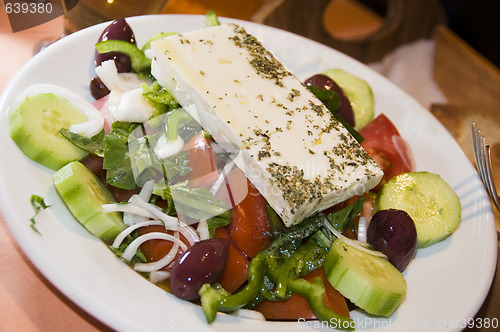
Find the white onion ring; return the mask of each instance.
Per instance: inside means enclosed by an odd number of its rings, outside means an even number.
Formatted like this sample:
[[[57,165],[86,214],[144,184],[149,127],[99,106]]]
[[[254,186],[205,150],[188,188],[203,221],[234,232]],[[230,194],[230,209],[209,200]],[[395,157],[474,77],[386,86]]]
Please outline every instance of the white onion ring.
[[[165,213],[157,206],[149,203],[144,200],[138,195],[133,195],[130,199],[130,203],[136,206],[144,209],[150,212],[157,218],[161,219],[165,224],[165,228],[171,230],[178,230],[179,226],[179,220],[175,217],[170,216]]]
[[[161,259],[157,261],[148,263],[136,263],[133,268],[137,271],[140,272],[149,272],[149,273],[157,271],[171,263],[175,258],[177,255],[179,249],[179,245],[175,242],[168,254],[166,255]]]
[[[187,239],[191,246],[195,243],[200,241],[200,239],[196,231],[190,226],[183,222],[179,220],[179,228],[178,230],[180,234],[181,234]]]
[[[125,238],[135,230],[142,227],[154,225],[163,225],[163,222],[158,220],[150,220],[148,221],[142,222],[128,227],[118,234],[115,238],[111,246],[113,248],[119,248],[119,247]]]
[[[143,215],[135,214],[129,211],[123,211],[123,220],[124,224],[128,226],[132,226],[132,225],[147,221],[151,218],[155,218],[148,211],[144,210],[143,209],[144,213],[147,213],[147,216]],[[142,208],[134,207],[140,209]]]
[[[139,196],[146,202],[150,200],[154,187],[155,182],[154,180],[150,180],[145,183],[144,184],[140,191]]]
[[[255,320],[264,321],[266,320],[263,314],[258,311],[254,310],[246,309],[239,308],[241,309],[237,309],[231,313],[231,315],[236,316],[242,318]]]
[[[140,216],[154,219],[156,217],[154,214],[147,210],[141,207],[134,205],[130,203],[129,204],[115,203],[111,203],[107,204],[103,204],[101,207],[105,213],[112,212],[121,212],[128,213]]]
[[[361,217],[359,218],[358,229],[358,241],[363,242],[367,242],[367,229],[368,225],[367,220],[365,217]]]
[[[170,276],[170,272],[166,271],[162,271],[161,270],[157,271],[154,271],[150,272],[149,277],[150,282],[155,283],[159,283],[157,282],[163,281],[169,278]]]
[[[187,246],[179,239],[172,235],[166,233],[156,232],[151,232],[140,236],[130,243],[123,253],[122,258],[129,261],[134,257],[140,245],[149,240],[157,239],[160,240],[165,240],[173,242],[174,244],[178,244],[183,251],[187,250]]]
[[[129,226],[138,223],[142,222],[147,220],[147,216],[139,216],[135,214],[127,212],[125,212],[123,216],[123,220],[125,224]],[[147,202],[150,198],[152,194],[154,186],[154,180],[150,180],[145,183],[141,189],[140,193],[138,194],[143,200]],[[129,204],[130,202],[131,201],[129,197]]]
[[[138,88],[145,82],[139,78],[137,74],[133,73],[118,73],[115,62],[114,60],[108,60],[103,62],[97,67],[95,69],[96,74],[110,91],[116,89],[124,92],[130,90]]]
[[[200,240],[205,240],[210,238],[207,221],[204,219],[199,222],[197,227],[197,231],[199,235]]]

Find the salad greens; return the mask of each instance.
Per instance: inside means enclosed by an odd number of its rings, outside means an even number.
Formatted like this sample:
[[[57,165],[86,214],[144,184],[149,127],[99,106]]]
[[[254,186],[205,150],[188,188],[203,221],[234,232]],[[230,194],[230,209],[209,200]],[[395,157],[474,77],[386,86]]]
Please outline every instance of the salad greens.
[[[324,245],[309,237],[318,232],[324,232],[325,215],[320,213],[308,218],[300,224],[293,226],[272,242],[270,246],[252,259],[248,268],[248,284],[236,293],[230,294],[218,285],[205,284],[200,291],[202,307],[208,322],[212,322],[218,310],[228,312],[241,308],[252,308],[265,299],[274,300],[284,300],[290,297],[292,293],[297,293],[306,298],[314,314],[323,321],[333,323],[337,326],[352,326],[350,318],[344,317],[338,314],[325,305],[323,298],[325,290],[321,280],[317,279],[311,283],[299,277],[321,267],[328,251]],[[328,215],[328,220],[343,221],[344,226],[354,217],[362,204],[362,199],[355,203],[337,212]],[[336,227],[342,232],[341,223],[335,223]]]
[[[183,215],[194,219],[206,221],[209,236],[214,237],[217,228],[229,225],[231,221],[231,209],[225,203],[215,198],[210,190],[203,188],[190,188],[188,180],[177,181],[192,171],[187,151],[181,151],[164,158],[159,158],[153,148],[163,135],[168,143],[180,138],[186,142],[202,130],[199,124],[182,108],[171,94],[152,78],[154,82],[142,84],[143,96],[155,108],[149,120],[143,123],[116,121],[112,123],[108,133],[103,131],[92,137],[86,137],[63,128],[59,131],[67,140],[93,155],[102,158],[107,183],[113,187],[128,190],[133,190],[143,187],[150,179],[155,181],[149,202],[154,204],[159,198],[167,202],[163,212],[171,216]],[[325,222],[330,223],[340,232],[358,215],[362,208],[363,198],[339,211],[326,215],[319,213],[290,228],[286,228],[272,208],[266,203],[266,215],[269,222],[273,240],[267,249],[257,254],[250,262],[248,269],[248,282],[234,294],[230,294],[219,285],[205,284],[199,292],[200,300],[208,322],[213,322],[217,311],[230,311],[240,308],[254,308],[264,300],[283,301],[295,293],[305,297],[314,313],[320,320],[352,323],[349,318],[341,316],[326,305],[323,300],[325,289],[321,280],[309,282],[301,277],[322,266],[334,237],[325,227]],[[130,57],[133,71],[137,73],[147,73],[151,62],[144,53],[150,46],[151,41],[171,34],[162,33],[155,36],[141,49],[127,42],[116,40],[99,41],[95,46],[99,53],[114,52],[124,53]],[[127,235],[118,246],[110,247],[120,258],[128,246],[138,238],[137,232]],[[326,95],[320,91],[313,90],[328,106],[335,115],[339,97],[335,93]],[[128,264],[143,263],[147,260],[139,249]],[[214,12],[209,12],[206,17],[208,27],[220,24]],[[42,208],[44,203],[37,201]],[[228,156],[222,156],[223,161]]]
[[[30,202],[35,212],[35,214],[30,220],[31,222],[30,227],[37,233],[41,235],[41,234],[38,230],[35,225],[35,218],[41,210],[41,209],[45,209],[51,206],[46,204],[43,197],[36,195],[31,195]]]
[[[168,193],[161,196],[166,198],[168,194],[173,199],[176,211],[179,214],[185,215],[199,220],[208,219],[214,216],[221,216],[218,218],[221,218],[229,220],[226,213],[230,208],[223,202],[214,198],[213,194],[209,190],[202,188],[188,188],[188,181],[185,181],[170,185],[163,190],[164,193],[168,191]]]
[[[163,223],[166,231],[188,230],[183,236],[188,237],[188,232],[197,232],[176,218],[182,216],[206,223],[208,237],[213,238],[217,229],[230,225],[232,220],[231,207],[216,197],[210,189],[191,187],[187,177],[193,170],[189,154],[184,145],[199,133],[210,139],[209,135],[187,111],[181,108],[173,96],[149,75],[151,61],[144,53],[150,46],[151,41],[174,33],[160,33],[152,38],[141,49],[130,43],[118,40],[109,40],[96,43],[96,48],[99,53],[119,52],[130,56],[133,71],[154,80],[142,85],[143,97],[154,108],[151,117],[143,123],[116,121],[111,124],[108,133],[103,130],[93,137],[78,134],[64,128],[59,129],[59,133],[71,143],[94,156],[102,159],[102,168],[105,172],[105,180],[109,186],[131,191],[140,189],[140,193],[132,196],[128,202],[114,203],[106,189],[93,174],[75,184],[84,189],[94,185],[86,194],[96,202],[92,209],[101,213],[104,205],[116,208],[107,212],[123,212],[123,221],[131,206],[132,197],[148,206],[142,217],[153,215],[163,221],[172,217],[178,223],[171,230]],[[392,293],[378,286],[380,278],[377,269],[381,265],[368,252],[349,247],[354,241],[347,241],[342,234],[347,229],[355,229],[354,220],[362,213],[365,196],[361,196],[353,203],[336,212],[319,212],[297,225],[287,228],[266,201],[265,213],[269,227],[270,245],[255,255],[248,263],[247,282],[231,294],[219,284],[204,284],[199,291],[201,306],[208,322],[213,322],[218,311],[229,312],[241,308],[253,309],[265,301],[282,301],[290,298],[294,293],[304,297],[314,315],[334,327],[342,326],[348,329],[353,328],[353,320],[337,313],[324,303],[325,289],[322,277],[310,282],[301,277],[324,267],[327,282],[343,285],[342,277],[346,272],[353,273],[360,265],[376,272],[354,275],[358,284],[369,284],[384,297],[390,297]],[[135,250],[131,259],[124,259],[131,265],[147,265],[147,256],[131,245],[140,239],[135,227],[140,221],[128,233],[126,222],[118,221],[120,242],[110,248],[121,258],[129,245]],[[338,116],[339,98],[333,91],[326,91],[313,86],[307,86],[348,129],[360,143],[364,136]],[[56,188],[63,199],[78,201],[71,190],[77,180],[56,172]],[[183,147],[161,158],[154,148],[161,139],[168,143],[182,141]],[[400,291],[397,298],[388,300],[395,309],[406,293],[406,284],[400,272],[391,270],[391,278],[399,281]],[[40,196],[32,195],[31,202],[36,214],[42,209],[49,207]],[[166,258],[171,259],[166,264],[170,264],[177,254],[180,240],[177,232],[176,242]],[[206,17],[207,26],[220,25],[215,12],[209,12]],[[334,246],[349,253],[349,258],[344,258],[336,252],[332,253]],[[87,214],[86,207],[78,206],[76,210],[81,215]],[[228,153],[221,153],[217,156],[223,161],[229,160]],[[99,229],[100,225],[92,223],[93,227],[104,233],[110,229]],[[30,226],[38,233],[33,216]],[[196,242],[201,239],[196,233],[191,241]],[[75,161],[75,167],[87,169]],[[388,313],[378,307],[375,312]],[[370,298],[370,305],[379,300]],[[99,187],[102,198],[95,193]],[[167,204],[156,205],[161,199]],[[354,287],[347,281],[348,289]],[[384,265],[384,269],[393,269]],[[387,278],[389,284],[393,279]],[[383,307],[387,302],[378,305]]]
[[[99,157],[103,157],[105,147],[104,140],[104,130],[94,136],[89,138],[88,136],[72,132],[65,128],[61,128],[59,131],[64,137],[75,145],[88,152]]]

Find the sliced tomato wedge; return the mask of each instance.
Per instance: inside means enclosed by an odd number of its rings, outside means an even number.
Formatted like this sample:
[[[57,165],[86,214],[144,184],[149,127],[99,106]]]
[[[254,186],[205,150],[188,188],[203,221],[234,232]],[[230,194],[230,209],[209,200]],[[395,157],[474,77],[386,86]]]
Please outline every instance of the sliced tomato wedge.
[[[235,292],[239,288],[246,282],[247,278],[247,274],[248,266],[250,261],[242,251],[231,241],[229,247],[228,257],[226,267],[223,276],[219,282],[224,289],[231,293]],[[218,227],[215,232],[215,238],[230,238],[226,228]]]
[[[255,309],[263,314],[267,320],[296,320],[300,318],[305,319],[315,319],[316,317],[312,312],[305,298],[297,294],[293,294],[288,300],[278,302],[274,301],[265,301],[259,304]],[[316,277],[322,278],[325,289],[324,301],[327,306],[337,313],[343,316],[349,316],[349,310],[345,298],[336,290],[335,290],[327,280],[323,268],[311,272],[307,276],[302,277],[311,283]]]
[[[383,170],[384,176],[377,189],[395,175],[413,170],[413,158],[410,149],[394,125],[384,114],[380,114],[371,122],[361,129],[360,133],[365,138],[361,145],[366,151]]]
[[[271,242],[270,226],[267,218],[266,207],[266,201],[260,193],[248,179],[247,182],[247,196],[232,209],[231,218],[231,222],[229,226],[229,234],[231,238],[242,251],[251,259],[258,253],[268,247]]]
[[[189,187],[194,188],[209,188],[214,183],[218,176],[217,168],[212,150],[209,141],[204,137],[203,132],[199,132],[188,141],[183,148],[184,151],[188,151],[188,158],[191,171],[188,175],[178,180],[180,181],[189,180]]]
[[[232,208],[237,205],[244,200],[248,193],[247,179],[245,175],[242,170],[238,168],[234,168],[229,171],[225,176],[224,182],[221,185],[218,191],[216,193],[214,197],[224,202],[228,206]]]

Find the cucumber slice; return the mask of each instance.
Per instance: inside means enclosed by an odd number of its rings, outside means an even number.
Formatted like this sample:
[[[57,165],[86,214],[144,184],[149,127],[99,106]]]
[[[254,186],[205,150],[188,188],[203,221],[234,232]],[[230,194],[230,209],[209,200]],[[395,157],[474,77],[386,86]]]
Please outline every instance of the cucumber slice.
[[[375,205],[375,210],[382,210],[392,208],[402,210],[408,213],[415,223],[417,231],[417,248],[423,248],[443,240],[453,233],[453,232],[459,225],[461,221],[461,204],[458,196],[448,184],[437,174],[426,172],[409,172],[395,176],[384,185],[378,194]]]
[[[351,246],[340,239],[336,239],[332,244],[324,264],[324,270],[328,280],[333,287],[352,302],[370,314],[380,316],[389,317],[397,308],[406,296],[407,284],[401,272],[394,267],[390,262],[383,258],[371,255]]]
[[[374,119],[374,96],[370,85],[364,80],[356,76],[341,69],[330,69],[322,73],[329,77],[339,85],[349,100],[354,113],[355,127],[359,130],[363,128],[363,127]]]
[[[87,116],[63,97],[50,93],[42,93],[30,96],[23,100],[13,113],[9,116],[9,131],[11,137],[25,155],[34,161],[39,163],[53,170],[59,169],[70,161],[79,160],[87,156],[88,152],[76,146],[66,139],[59,131],[62,127],[68,129],[70,125],[88,121]]]
[[[102,209],[102,204],[113,203],[115,200],[112,194],[98,178],[85,166],[76,160],[59,169],[53,176],[56,190],[70,211],[74,216],[90,233],[106,242],[112,241],[120,232],[126,228],[120,213],[116,212],[105,213]]]

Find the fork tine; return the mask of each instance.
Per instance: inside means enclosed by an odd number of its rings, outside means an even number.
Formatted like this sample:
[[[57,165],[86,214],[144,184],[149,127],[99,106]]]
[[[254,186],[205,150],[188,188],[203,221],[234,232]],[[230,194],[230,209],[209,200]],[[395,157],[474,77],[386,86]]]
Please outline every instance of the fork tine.
[[[473,150],[476,163],[480,177],[489,195],[496,206],[500,211],[500,199],[497,193],[495,184],[492,172],[491,157],[490,152],[490,146],[486,144],[484,136],[480,136],[480,131],[474,122],[471,123],[472,140]]]
[[[478,137],[477,145],[479,161],[477,165],[482,180],[490,196],[491,196],[491,192],[489,183],[488,179],[487,164],[488,164],[487,159],[486,147],[485,140],[483,136]]]
[[[489,175],[488,168],[489,163],[488,160],[488,156],[489,146],[485,144],[484,138],[482,136],[480,141],[481,167],[481,176],[486,188],[491,196],[492,195],[491,184],[491,179]]]
[[[483,181],[487,188],[489,188],[486,178],[487,172],[486,174],[487,160],[486,147],[485,140],[483,136],[480,136],[478,140],[478,147],[479,155],[478,153],[479,159],[479,165],[478,165],[481,175]]]
[[[476,165],[478,165],[480,160],[479,157],[478,152],[479,154],[478,145],[478,141],[479,131],[476,126],[476,123],[473,121],[471,124],[471,134],[473,150],[474,155],[476,163]]]
[[[472,134],[472,142],[474,155],[479,175],[481,175],[481,179],[483,180],[483,172],[484,150],[481,143],[482,140],[480,136],[480,131],[477,127],[475,123],[476,122],[472,122],[471,128]]]
[[[485,163],[485,169],[487,177],[488,187],[489,192],[490,190],[490,196],[497,207],[500,211],[500,200],[497,193],[495,181],[494,180],[492,171],[491,156],[490,146],[486,145],[485,147],[486,151],[486,155],[487,159]]]

